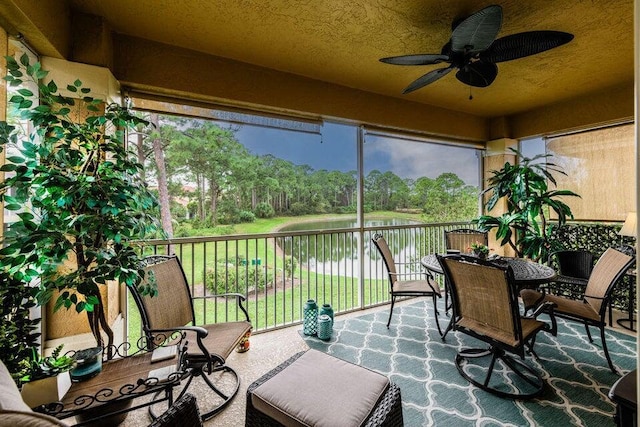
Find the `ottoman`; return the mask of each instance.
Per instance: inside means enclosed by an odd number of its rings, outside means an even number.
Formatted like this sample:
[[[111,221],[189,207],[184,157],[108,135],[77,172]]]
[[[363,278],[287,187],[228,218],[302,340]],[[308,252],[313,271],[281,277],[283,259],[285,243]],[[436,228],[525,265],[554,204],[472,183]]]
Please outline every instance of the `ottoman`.
[[[309,350],[295,355],[254,382],[247,389],[245,426],[325,426],[329,427],[366,426],[403,426],[400,388],[385,377],[386,376],[315,350]]]

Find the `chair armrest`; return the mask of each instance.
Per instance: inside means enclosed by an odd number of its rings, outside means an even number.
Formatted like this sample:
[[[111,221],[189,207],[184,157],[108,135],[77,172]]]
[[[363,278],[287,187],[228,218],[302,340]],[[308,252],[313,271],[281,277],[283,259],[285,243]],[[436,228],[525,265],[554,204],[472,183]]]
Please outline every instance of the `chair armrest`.
[[[243,304],[244,301],[246,301],[246,297],[239,293],[223,293],[221,294],[206,295],[204,298],[227,298],[232,297],[236,298],[237,303],[239,307],[244,314],[247,322],[251,322],[249,315]]]
[[[554,303],[547,300],[545,303],[539,304],[530,316],[523,316],[523,318],[533,319],[537,319],[540,314],[544,313],[548,314],[551,322],[551,328],[547,325],[542,329],[550,333],[554,336],[558,335],[557,334],[557,324],[555,316],[554,310],[557,305]]]

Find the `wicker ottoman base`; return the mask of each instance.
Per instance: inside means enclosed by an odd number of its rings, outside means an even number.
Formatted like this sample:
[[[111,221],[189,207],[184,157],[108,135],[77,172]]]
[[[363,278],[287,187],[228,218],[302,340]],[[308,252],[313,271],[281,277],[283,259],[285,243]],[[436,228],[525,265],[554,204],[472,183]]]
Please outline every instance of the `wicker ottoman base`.
[[[368,426],[402,426],[403,422],[401,402],[401,395],[399,387],[391,381],[386,391],[380,398],[363,425]],[[284,370],[304,354],[306,352],[300,352],[295,355],[267,373],[250,385],[247,390],[246,407],[246,426],[281,426],[281,423],[255,408],[252,402],[252,394],[257,388]],[[332,390],[319,390],[318,388],[317,393],[326,393],[331,394]],[[305,402],[305,406],[309,405],[313,405],[313,402]]]

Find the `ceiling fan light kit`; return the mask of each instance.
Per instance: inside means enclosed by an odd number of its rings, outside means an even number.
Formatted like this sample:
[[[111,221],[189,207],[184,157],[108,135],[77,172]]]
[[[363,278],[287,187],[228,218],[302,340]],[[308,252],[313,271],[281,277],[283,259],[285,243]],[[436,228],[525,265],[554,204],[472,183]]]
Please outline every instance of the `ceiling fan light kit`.
[[[502,7],[498,5],[491,5],[458,22],[454,22],[451,38],[443,47],[440,54],[415,54],[380,58],[381,62],[396,65],[433,65],[447,62],[447,67],[432,70],[417,79],[404,89],[403,93],[412,92],[438,80],[457,68],[456,78],[463,83],[475,87],[487,87],[496,79],[498,71],[496,63],[509,61],[540,53],[570,42],[574,36],[569,33],[558,31],[532,31],[518,33],[496,39],[502,25]]]

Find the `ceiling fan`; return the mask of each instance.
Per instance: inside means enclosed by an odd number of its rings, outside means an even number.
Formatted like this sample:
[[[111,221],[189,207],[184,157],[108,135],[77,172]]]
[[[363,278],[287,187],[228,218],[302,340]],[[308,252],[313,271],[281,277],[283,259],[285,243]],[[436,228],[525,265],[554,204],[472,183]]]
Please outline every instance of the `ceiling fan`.
[[[455,77],[463,83],[475,87],[487,87],[495,80],[498,70],[496,63],[508,61],[536,54],[569,43],[575,37],[569,33],[557,31],[533,31],[519,33],[496,39],[502,24],[502,7],[498,5],[491,5],[464,19],[454,22],[450,40],[443,47],[440,54],[417,54],[380,58],[381,62],[397,65],[431,65],[448,62],[449,66],[431,71],[417,79],[404,89],[404,94],[417,90],[445,76],[454,69],[458,69]]]

